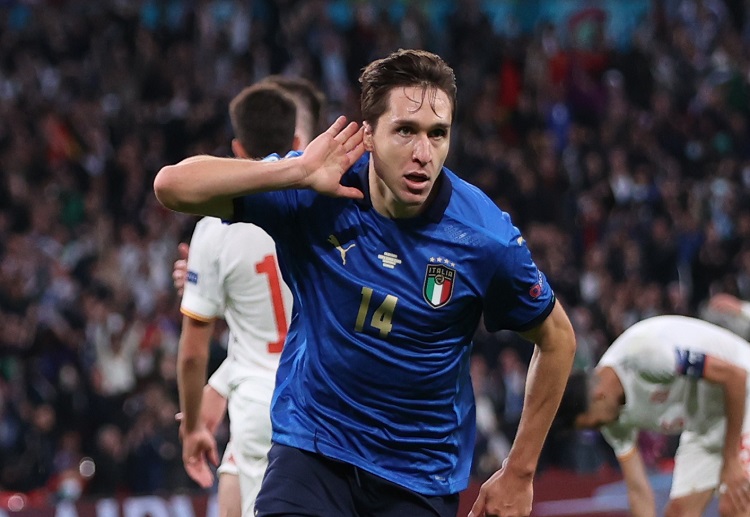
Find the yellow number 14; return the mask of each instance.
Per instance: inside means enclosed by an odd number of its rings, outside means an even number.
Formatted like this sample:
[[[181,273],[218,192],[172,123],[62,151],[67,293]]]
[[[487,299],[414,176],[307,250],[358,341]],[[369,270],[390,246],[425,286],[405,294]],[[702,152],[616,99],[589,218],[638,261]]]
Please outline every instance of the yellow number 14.
[[[392,328],[392,320],[398,298],[392,295],[387,295],[385,299],[382,303],[374,312],[370,322],[371,326],[378,329],[382,338],[387,337]],[[369,308],[373,292],[373,288],[363,287],[361,292],[362,297],[355,325],[355,331],[362,333]]]

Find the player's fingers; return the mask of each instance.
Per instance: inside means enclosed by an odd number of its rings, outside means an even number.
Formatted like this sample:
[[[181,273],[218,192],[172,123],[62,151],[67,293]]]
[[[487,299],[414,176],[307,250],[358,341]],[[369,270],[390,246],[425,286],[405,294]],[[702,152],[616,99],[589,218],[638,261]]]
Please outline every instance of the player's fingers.
[[[213,476],[209,468],[205,463],[200,461],[195,458],[193,458],[184,466],[189,477],[192,479],[203,488],[208,488],[212,486],[213,482]]]
[[[347,152],[347,159],[349,160],[350,166],[352,165],[361,157],[365,150],[364,143],[361,139],[357,144],[348,151]]]
[[[189,245],[183,242],[178,245],[178,256],[183,260],[187,260],[189,252]]]
[[[209,452],[209,459],[214,466],[218,466],[219,464],[219,457],[217,447],[215,443],[214,443],[211,448]]]
[[[486,495],[481,489],[480,492],[467,517],[483,517],[484,515],[485,507]]]
[[[742,486],[739,487],[732,487],[732,489],[726,491],[728,496],[729,502],[733,508],[733,512],[737,513],[741,512],[746,505],[745,498],[748,496]]]
[[[339,116],[333,123],[333,124],[324,132],[332,137],[336,137],[346,126],[346,116]]]
[[[355,121],[351,122],[336,135],[334,139],[338,142],[342,143],[347,151],[352,147],[349,142],[352,138],[354,140],[353,145],[356,145],[357,138],[361,139],[361,136],[358,137],[359,126]]]

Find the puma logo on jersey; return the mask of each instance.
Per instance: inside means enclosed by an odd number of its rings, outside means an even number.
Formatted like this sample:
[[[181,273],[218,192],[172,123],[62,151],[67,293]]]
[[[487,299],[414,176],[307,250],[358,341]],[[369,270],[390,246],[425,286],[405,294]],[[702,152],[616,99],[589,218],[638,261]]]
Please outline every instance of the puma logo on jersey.
[[[351,248],[356,246],[356,243],[351,243],[348,247],[344,248],[339,242],[335,235],[331,234],[328,238],[327,241],[333,245],[335,249],[339,251],[342,261],[342,265],[346,265],[346,254]]]

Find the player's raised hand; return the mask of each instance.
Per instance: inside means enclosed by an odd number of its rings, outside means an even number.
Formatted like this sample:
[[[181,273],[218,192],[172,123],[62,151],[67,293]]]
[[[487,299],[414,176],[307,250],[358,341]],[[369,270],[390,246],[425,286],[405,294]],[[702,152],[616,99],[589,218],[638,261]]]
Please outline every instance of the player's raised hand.
[[[341,177],[364,153],[363,131],[356,122],[346,123],[346,117],[340,116],[327,130],[312,141],[305,150],[300,159],[306,174],[301,184],[302,188],[309,188],[326,195],[359,199],[363,198],[363,193],[358,189],[341,185]]]
[[[172,276],[174,288],[177,290],[178,295],[183,295],[184,287],[187,275],[187,262],[189,251],[189,245],[186,243],[180,243],[178,246],[178,258],[174,263]]]

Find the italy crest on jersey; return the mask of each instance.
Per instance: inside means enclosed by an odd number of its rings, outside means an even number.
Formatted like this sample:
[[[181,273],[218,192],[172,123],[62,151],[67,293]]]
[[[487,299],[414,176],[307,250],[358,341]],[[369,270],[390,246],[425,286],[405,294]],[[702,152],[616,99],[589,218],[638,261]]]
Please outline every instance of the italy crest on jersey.
[[[424,282],[423,295],[426,301],[434,308],[439,308],[446,304],[450,299],[452,294],[456,272],[455,270],[442,264],[429,264],[426,270],[426,274]]]

